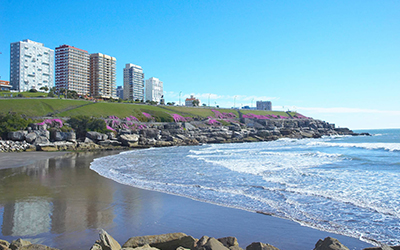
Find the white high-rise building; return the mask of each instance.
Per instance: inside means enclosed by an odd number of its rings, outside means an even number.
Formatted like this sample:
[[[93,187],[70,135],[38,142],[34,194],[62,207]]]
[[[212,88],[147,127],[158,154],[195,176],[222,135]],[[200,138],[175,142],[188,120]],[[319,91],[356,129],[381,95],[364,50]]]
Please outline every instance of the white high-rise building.
[[[91,96],[97,98],[103,98],[108,99],[112,98],[115,99],[117,98],[116,93],[116,58],[106,55],[99,53],[90,54],[90,88]]]
[[[153,101],[160,103],[160,101],[163,95],[163,82],[161,81],[157,78],[152,77],[147,80],[146,81],[146,100]]]
[[[124,69],[124,82],[123,99],[132,100],[144,100],[144,75],[142,67],[137,65],[127,63]]]
[[[63,89],[76,91],[80,95],[86,95],[90,94],[90,90],[89,59],[89,53],[86,51],[72,46],[66,45],[62,45],[56,48],[56,61],[55,59],[56,70],[55,85],[58,90]]]
[[[32,89],[40,90],[43,86],[49,88],[53,87],[54,63],[54,50],[47,48],[41,43],[35,42],[28,39],[10,44],[10,82],[13,90],[21,91],[28,91]]]

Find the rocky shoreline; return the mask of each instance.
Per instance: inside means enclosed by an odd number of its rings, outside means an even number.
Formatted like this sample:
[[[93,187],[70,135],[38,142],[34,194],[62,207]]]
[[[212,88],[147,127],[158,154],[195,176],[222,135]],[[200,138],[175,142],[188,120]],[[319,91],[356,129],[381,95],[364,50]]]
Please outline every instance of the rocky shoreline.
[[[217,239],[212,237],[204,236],[198,239],[183,233],[174,233],[158,235],[138,236],[129,238],[122,246],[111,236],[105,230],[101,229],[99,233],[99,240],[96,240],[90,250],[176,250],[243,250],[235,237],[226,237]],[[4,240],[0,240],[0,250],[58,250],[58,249],[38,244],[33,244],[27,240],[17,239],[10,243]],[[318,240],[315,246],[314,250],[350,250],[336,239],[328,236],[327,238]],[[246,247],[246,250],[279,250],[279,249],[269,244],[260,242],[254,242]],[[381,247],[366,248],[362,250],[400,250],[400,246],[388,247],[390,246],[383,246]]]
[[[263,120],[247,118],[242,118],[239,122],[226,125],[210,125],[203,121],[160,123],[154,122],[138,123],[139,129],[118,129],[106,133],[102,133],[91,131],[86,132],[86,135],[78,138],[76,133],[72,131],[66,132],[54,130],[50,124],[30,124],[27,129],[8,133],[8,140],[0,140],[0,152],[43,151],[83,151],[125,149],[192,145],[198,145],[206,143],[234,143],[268,141],[276,140],[282,138],[294,138],[298,139],[307,138],[319,138],[323,136],[340,135],[370,135],[367,133],[358,134],[347,128],[335,128],[335,125],[323,121],[312,119],[275,119]]]

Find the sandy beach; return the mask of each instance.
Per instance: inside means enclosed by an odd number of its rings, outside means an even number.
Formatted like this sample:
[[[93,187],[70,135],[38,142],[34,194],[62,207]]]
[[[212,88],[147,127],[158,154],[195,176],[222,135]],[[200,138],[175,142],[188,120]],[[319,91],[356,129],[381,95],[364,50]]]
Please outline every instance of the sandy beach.
[[[103,228],[122,244],[131,236],[150,235],[177,232],[183,232],[197,238],[206,235],[214,237],[235,236],[243,248],[253,242],[259,241],[271,244],[281,249],[313,249],[318,239],[329,236],[337,238],[350,249],[361,249],[372,246],[357,239],[325,232],[302,226],[292,221],[255,213],[201,202],[182,197],[122,185],[101,176],[88,168],[93,158],[119,153],[114,151],[102,152],[80,153],[74,154],[61,152],[49,153],[34,152],[28,153],[0,153],[0,215],[1,231],[0,238],[9,241],[19,238],[29,239],[30,241],[62,249],[88,249],[98,237],[98,229]]]

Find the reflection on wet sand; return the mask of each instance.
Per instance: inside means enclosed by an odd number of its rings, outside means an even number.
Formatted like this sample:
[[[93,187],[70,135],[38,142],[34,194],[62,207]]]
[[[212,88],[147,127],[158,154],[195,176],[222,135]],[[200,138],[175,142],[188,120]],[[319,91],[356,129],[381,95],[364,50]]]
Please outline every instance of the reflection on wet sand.
[[[0,194],[0,206],[4,206],[1,232],[3,236],[16,236],[20,237],[37,235],[50,232],[54,234],[60,234],[68,232],[81,231],[92,228],[106,227],[112,223],[114,218],[112,202],[113,202],[113,185],[108,185],[104,183],[109,181],[100,177],[87,167],[96,155],[97,158],[100,153],[85,153],[83,158],[81,154],[68,155],[64,157],[39,161],[34,165],[18,168],[0,170]]]

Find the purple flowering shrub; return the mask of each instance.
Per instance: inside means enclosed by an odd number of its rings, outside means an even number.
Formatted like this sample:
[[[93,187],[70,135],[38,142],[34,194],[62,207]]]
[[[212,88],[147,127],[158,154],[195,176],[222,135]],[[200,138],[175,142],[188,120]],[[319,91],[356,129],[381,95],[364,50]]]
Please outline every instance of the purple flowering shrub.
[[[172,114],[171,116],[172,116],[175,122],[185,122],[190,121],[193,119],[190,117],[184,117],[180,115],[176,114]]]
[[[143,112],[142,113],[145,117],[149,119],[153,119],[153,118],[150,114]]]
[[[140,120],[134,116],[129,116],[124,118],[120,118],[116,116],[110,116],[105,120],[107,127],[107,129],[112,131],[116,132],[116,129],[127,129],[136,130],[146,128],[148,128],[144,125],[138,125],[135,123],[140,122]]]
[[[139,122],[139,119],[131,115],[131,116],[125,118],[125,120],[130,121],[134,122],[133,121]]]
[[[111,131],[115,132],[117,131],[108,125],[106,127],[107,130],[111,130]]]
[[[216,118],[221,119],[237,118],[235,117],[237,116],[233,113],[221,113],[220,111],[212,109],[212,112],[214,112]]]
[[[292,116],[296,119],[312,119],[309,117],[307,117],[299,113],[296,113],[296,115]]]
[[[42,125],[47,124],[51,126],[49,127],[56,127],[61,128],[63,127],[63,123],[61,119],[46,119],[42,122],[37,124],[38,125]]]
[[[217,126],[221,125],[221,123],[215,119],[211,117],[210,117],[208,121],[208,124],[213,126]]]
[[[244,113],[243,118],[258,119],[263,120],[267,119],[271,119],[271,117],[276,118],[278,117],[274,115],[257,115],[250,113],[247,114],[245,114]]]

